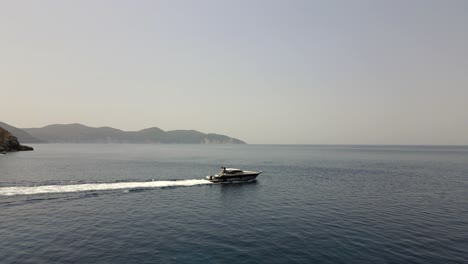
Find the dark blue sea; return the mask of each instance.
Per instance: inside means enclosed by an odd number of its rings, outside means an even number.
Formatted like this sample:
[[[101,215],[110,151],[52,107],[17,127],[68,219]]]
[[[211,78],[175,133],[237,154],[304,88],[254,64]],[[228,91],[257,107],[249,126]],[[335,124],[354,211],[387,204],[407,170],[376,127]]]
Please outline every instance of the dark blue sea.
[[[468,147],[386,146],[242,145],[82,145],[38,144],[33,152],[22,152],[0,155],[0,263],[270,263],[468,263]],[[264,171],[255,183],[211,184],[204,180],[205,176],[217,172],[221,166]]]

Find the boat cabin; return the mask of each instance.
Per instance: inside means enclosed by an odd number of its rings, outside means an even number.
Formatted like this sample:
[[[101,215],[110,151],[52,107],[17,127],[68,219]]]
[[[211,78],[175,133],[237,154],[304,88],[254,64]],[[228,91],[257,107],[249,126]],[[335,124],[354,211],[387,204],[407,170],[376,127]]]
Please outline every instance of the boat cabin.
[[[230,175],[234,174],[243,173],[243,171],[239,169],[233,168],[223,168],[220,173],[221,174],[230,174]]]

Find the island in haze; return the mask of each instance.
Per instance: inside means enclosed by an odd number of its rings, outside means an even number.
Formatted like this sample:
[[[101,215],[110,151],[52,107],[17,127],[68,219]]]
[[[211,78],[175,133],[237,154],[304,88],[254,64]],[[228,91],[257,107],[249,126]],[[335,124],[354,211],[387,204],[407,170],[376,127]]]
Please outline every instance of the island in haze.
[[[17,128],[5,123],[0,122],[0,126],[7,129],[17,136],[20,142],[31,143],[114,143],[165,144],[247,144],[244,141],[224,135],[212,133],[204,133],[194,130],[175,130],[165,131],[156,127],[148,128],[137,131],[125,131],[110,127],[91,127],[80,124],[56,124],[50,125],[40,128]]]

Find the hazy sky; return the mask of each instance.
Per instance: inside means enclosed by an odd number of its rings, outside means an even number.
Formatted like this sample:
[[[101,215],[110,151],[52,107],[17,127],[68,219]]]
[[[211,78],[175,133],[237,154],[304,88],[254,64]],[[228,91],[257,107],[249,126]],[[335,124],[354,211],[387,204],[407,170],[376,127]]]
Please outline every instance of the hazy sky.
[[[190,129],[225,134],[253,143],[360,144],[468,144],[468,1],[446,0],[291,1],[255,0],[211,1],[99,1],[26,1],[0,0],[0,120],[19,127],[39,127],[54,123],[81,123],[92,126],[110,126],[126,130],[137,130],[154,126],[164,129]]]

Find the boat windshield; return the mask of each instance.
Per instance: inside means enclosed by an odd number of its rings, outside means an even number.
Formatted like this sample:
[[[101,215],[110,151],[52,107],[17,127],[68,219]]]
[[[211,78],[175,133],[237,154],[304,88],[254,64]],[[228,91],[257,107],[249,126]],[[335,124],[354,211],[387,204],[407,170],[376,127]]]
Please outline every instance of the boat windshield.
[[[220,172],[220,174],[233,174],[242,173],[243,171],[239,169],[229,168],[225,168],[227,169],[222,169]]]

